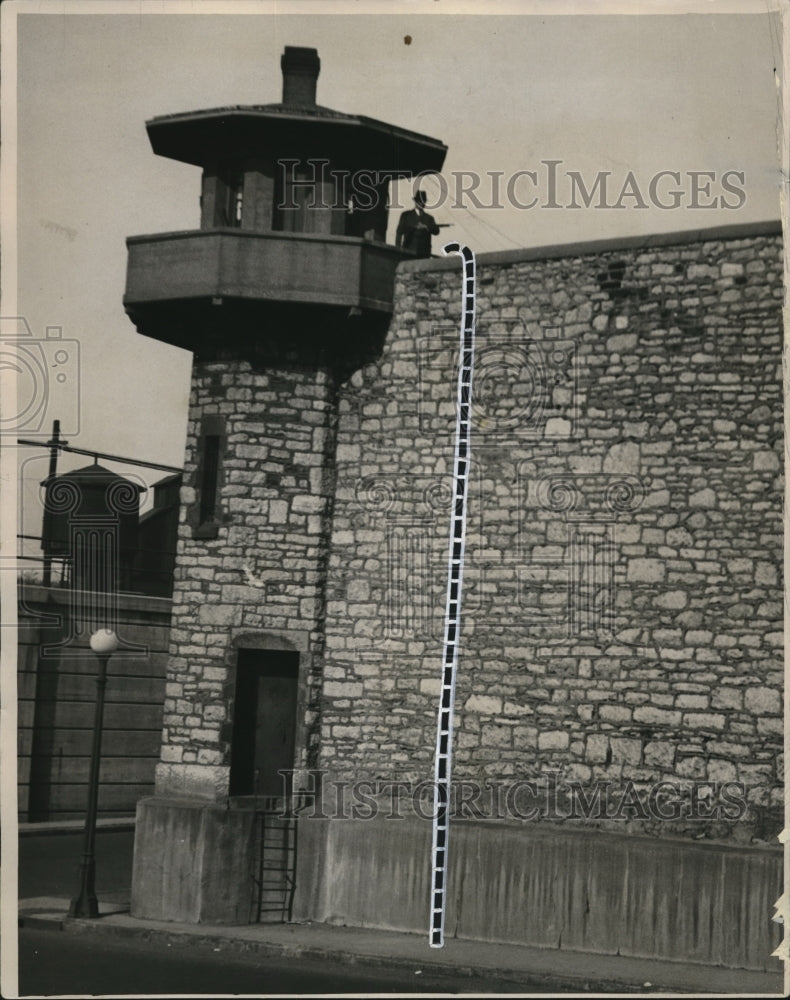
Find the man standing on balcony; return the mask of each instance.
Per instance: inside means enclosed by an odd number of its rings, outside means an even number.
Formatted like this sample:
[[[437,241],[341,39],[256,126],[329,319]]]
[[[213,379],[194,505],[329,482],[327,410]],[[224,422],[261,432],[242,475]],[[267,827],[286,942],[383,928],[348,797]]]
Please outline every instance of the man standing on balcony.
[[[419,189],[414,195],[415,209],[404,211],[400,217],[396,232],[396,246],[414,252],[415,256],[421,258],[431,257],[431,235],[438,235],[440,228],[433,217],[424,210],[427,195]]]

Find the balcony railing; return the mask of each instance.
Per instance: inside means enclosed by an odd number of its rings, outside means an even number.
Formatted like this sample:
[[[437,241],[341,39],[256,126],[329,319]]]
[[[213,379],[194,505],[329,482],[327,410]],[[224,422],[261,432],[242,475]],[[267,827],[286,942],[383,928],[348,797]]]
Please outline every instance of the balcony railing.
[[[130,237],[127,241],[128,251],[127,285],[123,303],[131,314],[138,307],[150,308],[160,302],[206,299],[237,299],[260,302],[321,304],[391,313],[396,264],[412,255],[387,244],[346,236],[281,232],[255,232],[229,228]]]

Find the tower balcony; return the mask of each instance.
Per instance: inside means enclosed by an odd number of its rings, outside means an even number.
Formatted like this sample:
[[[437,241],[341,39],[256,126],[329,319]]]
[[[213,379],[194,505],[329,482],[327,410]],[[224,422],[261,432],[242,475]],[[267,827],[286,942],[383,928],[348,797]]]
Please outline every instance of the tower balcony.
[[[204,355],[208,343],[239,347],[239,341],[273,344],[273,339],[316,339],[318,325],[326,341],[353,318],[363,319],[365,327],[386,325],[392,312],[395,269],[399,262],[414,255],[382,242],[342,235],[218,228],[129,237],[127,241],[128,259],[124,308],[139,332]]]

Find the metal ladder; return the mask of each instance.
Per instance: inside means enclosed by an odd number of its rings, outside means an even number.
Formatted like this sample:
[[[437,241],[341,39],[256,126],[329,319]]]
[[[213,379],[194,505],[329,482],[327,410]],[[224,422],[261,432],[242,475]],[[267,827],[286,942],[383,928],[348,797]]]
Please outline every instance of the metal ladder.
[[[293,899],[296,885],[295,879],[297,848],[297,818],[290,809],[288,797],[263,798],[260,808],[255,812],[256,864],[253,880],[255,887],[252,922],[285,923],[292,919]]]

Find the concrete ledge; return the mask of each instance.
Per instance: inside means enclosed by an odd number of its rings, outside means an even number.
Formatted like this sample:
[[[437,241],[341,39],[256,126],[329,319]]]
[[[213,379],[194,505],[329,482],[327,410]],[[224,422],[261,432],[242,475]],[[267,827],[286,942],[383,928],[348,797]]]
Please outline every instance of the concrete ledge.
[[[18,590],[22,607],[20,611],[20,617],[24,616],[25,605],[61,605],[70,607],[73,605],[91,607],[96,595],[86,591],[73,591],[67,587],[45,587],[39,583],[20,583]],[[142,611],[148,614],[155,613],[169,618],[172,611],[172,599],[125,592],[120,592],[116,595],[118,612]],[[80,601],[78,594],[84,594],[84,599]],[[87,639],[85,644],[87,649]]]
[[[560,258],[574,257],[639,249],[648,250],[660,247],[719,241],[744,240],[760,237],[782,236],[782,224],[778,219],[759,222],[736,224],[716,227],[630,236],[491,252],[478,254],[476,259],[478,266],[501,265]],[[401,262],[395,274],[442,271],[461,268],[461,260],[458,255]]]

